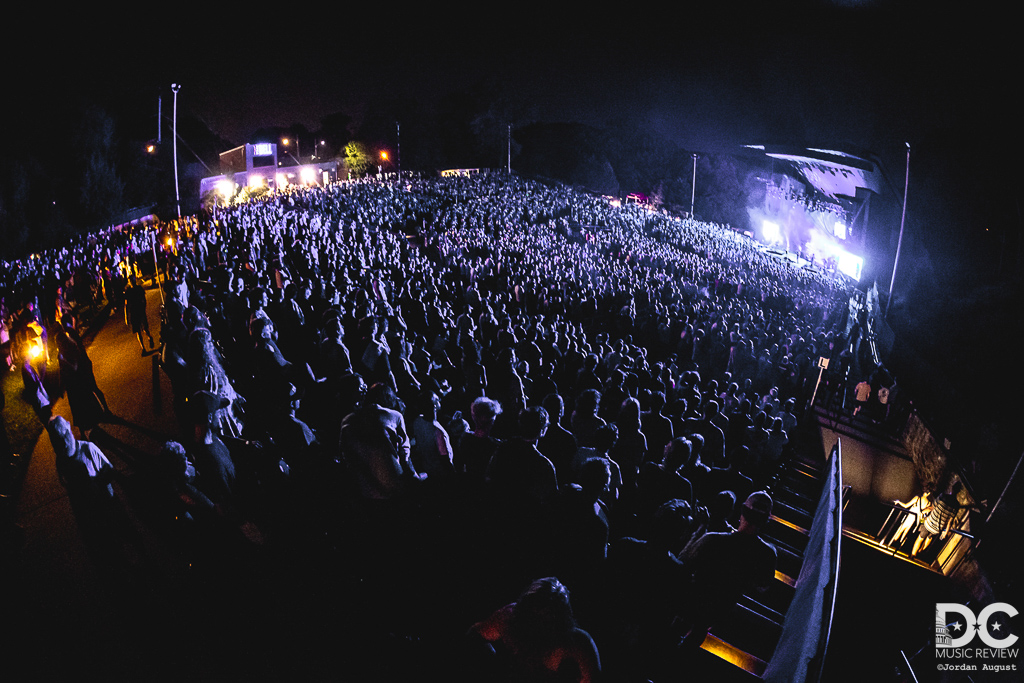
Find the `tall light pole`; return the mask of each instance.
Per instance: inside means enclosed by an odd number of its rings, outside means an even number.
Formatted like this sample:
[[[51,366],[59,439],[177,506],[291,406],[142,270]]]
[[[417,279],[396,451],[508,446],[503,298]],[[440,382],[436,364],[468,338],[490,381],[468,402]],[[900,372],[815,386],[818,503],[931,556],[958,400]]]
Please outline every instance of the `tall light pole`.
[[[301,155],[300,142],[297,136],[294,139],[296,151],[296,155],[292,155],[292,157],[296,162],[297,165],[301,165]],[[289,142],[289,138],[282,138],[282,144],[287,147],[290,143]]]
[[[696,166],[697,162],[697,153],[692,153],[693,165],[692,185],[691,198],[691,206],[690,217],[692,220],[694,216],[695,194]]]
[[[507,149],[507,172],[510,176],[511,172],[511,128],[512,128],[511,124],[508,124]]]
[[[177,216],[180,220],[181,215],[180,206],[180,199],[178,173],[177,152],[176,153],[177,143],[176,125],[177,117],[177,95],[181,86],[173,82],[171,88],[174,95],[173,102],[172,136],[173,138],[172,150],[174,161],[175,188]]]
[[[904,195],[899,236],[898,241],[897,248],[894,260],[894,265],[883,320],[887,319],[888,311],[891,304],[893,290],[898,264],[901,248],[904,228],[909,180],[910,150],[910,144],[905,142],[907,153]]]
[[[397,167],[398,181],[401,182],[401,159],[400,136],[400,123],[396,121],[396,159]]]

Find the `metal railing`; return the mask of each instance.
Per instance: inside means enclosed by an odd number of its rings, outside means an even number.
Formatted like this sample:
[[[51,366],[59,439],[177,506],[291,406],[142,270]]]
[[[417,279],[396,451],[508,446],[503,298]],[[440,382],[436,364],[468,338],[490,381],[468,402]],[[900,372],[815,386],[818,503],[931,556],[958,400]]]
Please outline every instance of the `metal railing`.
[[[778,644],[762,678],[773,683],[814,683],[821,680],[828,648],[837,596],[839,564],[841,551],[843,499],[841,441],[837,441],[831,452],[829,465],[815,512],[795,592],[784,622]]]

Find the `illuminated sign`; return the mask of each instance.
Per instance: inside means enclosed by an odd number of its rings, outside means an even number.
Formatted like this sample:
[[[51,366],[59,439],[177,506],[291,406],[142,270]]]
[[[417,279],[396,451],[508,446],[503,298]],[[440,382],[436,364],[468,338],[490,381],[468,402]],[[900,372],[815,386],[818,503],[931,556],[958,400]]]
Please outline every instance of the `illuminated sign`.
[[[253,145],[253,156],[272,156],[274,153],[274,146],[269,143],[259,143]]]

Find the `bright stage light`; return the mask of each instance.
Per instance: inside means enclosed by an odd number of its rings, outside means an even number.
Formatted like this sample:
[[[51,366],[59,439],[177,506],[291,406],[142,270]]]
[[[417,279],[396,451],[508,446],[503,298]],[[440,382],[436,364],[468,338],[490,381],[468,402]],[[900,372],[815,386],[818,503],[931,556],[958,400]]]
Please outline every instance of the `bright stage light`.
[[[838,238],[844,240],[847,238],[847,229],[845,224],[842,220],[837,220],[834,225],[834,235]]]
[[[316,169],[309,167],[303,167],[300,171],[300,177],[301,181],[305,184],[314,184],[316,181]]]
[[[855,280],[859,281],[861,276],[863,265],[863,258],[854,255],[844,251],[840,251],[836,256],[838,269]]]
[[[772,221],[764,220],[762,223],[762,235],[766,242],[770,244],[775,244],[782,241],[780,228],[778,224]]]
[[[259,187],[263,186],[265,181],[262,175],[253,175],[249,177],[248,184],[251,187]]]

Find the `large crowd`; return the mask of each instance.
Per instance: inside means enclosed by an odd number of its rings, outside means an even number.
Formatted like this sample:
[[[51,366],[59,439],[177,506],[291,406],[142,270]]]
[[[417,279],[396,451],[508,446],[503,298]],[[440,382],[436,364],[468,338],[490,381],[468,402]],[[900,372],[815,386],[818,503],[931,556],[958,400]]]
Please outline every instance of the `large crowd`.
[[[818,358],[836,356],[843,346],[850,286],[832,273],[796,266],[729,228],[505,174],[481,174],[467,177],[360,181],[278,192],[174,226],[172,243],[160,243],[156,266],[166,274],[159,344],[139,339],[143,354],[156,351],[172,386],[181,436],[151,458],[175,517],[189,520],[193,540],[231,529],[296,560],[327,557],[383,604],[378,617],[423,630],[422,612],[462,635],[461,668],[517,673],[532,681],[571,671],[574,680],[592,680],[600,670],[645,681],[674,656],[678,642],[699,644],[716,618],[774,574],[775,552],[757,536],[773,504],[766,490],[789,449],[818,377]],[[74,331],[74,306],[60,304],[70,282],[72,303],[104,297],[125,308],[139,279],[133,263],[154,252],[151,232],[119,229],[7,268],[7,305],[55,321]],[[74,460],[95,421],[75,409],[97,397],[85,379],[87,398],[71,403],[80,438],[44,412],[59,457]],[[65,483],[108,490],[102,456],[86,448],[87,463]],[[87,361],[84,346],[65,341],[67,355]]]

